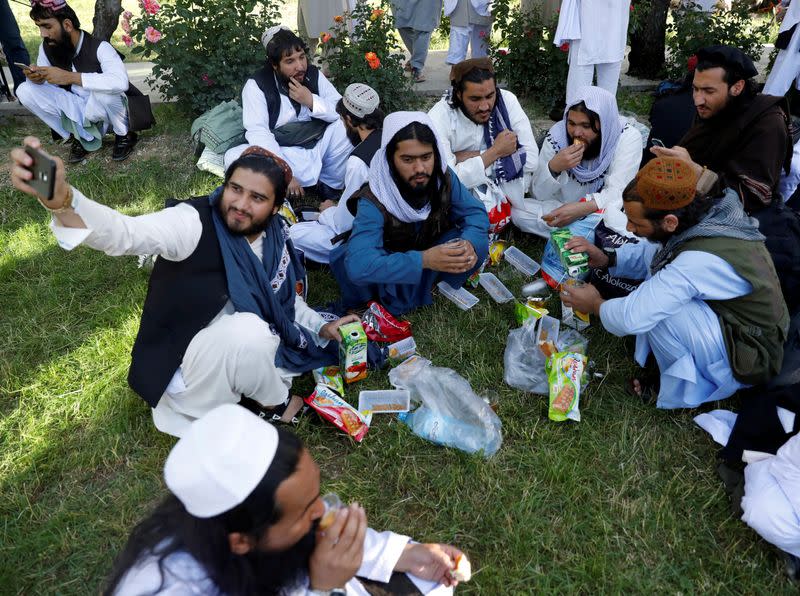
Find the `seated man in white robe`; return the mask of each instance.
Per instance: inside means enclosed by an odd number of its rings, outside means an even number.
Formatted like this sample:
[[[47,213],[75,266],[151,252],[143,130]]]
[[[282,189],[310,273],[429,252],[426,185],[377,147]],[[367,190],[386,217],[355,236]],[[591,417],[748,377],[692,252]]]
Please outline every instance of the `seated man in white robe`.
[[[137,135],[129,130],[126,94],[129,90],[128,76],[119,54],[108,42],[100,40],[80,29],[80,22],[73,9],[62,0],[37,0],[32,5],[30,16],[39,29],[42,39],[36,65],[23,70],[27,80],[15,90],[19,101],[63,139],[73,138],[69,163],[80,163],[90,152],[100,150],[103,136],[107,131],[113,131],[115,138],[112,159],[118,161],[126,159],[132,152],[137,142]],[[140,93],[131,86],[131,92]]]
[[[288,226],[277,216],[293,173],[283,160],[261,148],[251,147],[227,169],[224,183],[209,195],[177,202],[158,212],[131,217],[93,201],[67,183],[62,162],[57,159],[54,195],[49,201],[30,187],[32,158],[21,147],[12,151],[11,177],[14,187],[37,198],[52,216],[51,228],[60,246],[69,251],[83,244],[112,256],[150,254],[158,255],[151,275],[128,375],[128,384],[151,408],[156,428],[179,437],[194,420],[222,403],[241,403],[274,421],[295,422],[304,400],[289,393],[293,377],[317,367],[337,363],[338,325],[359,320],[354,316],[328,321],[305,303],[305,271],[288,237]],[[28,136],[25,144],[39,149],[39,140]]]
[[[381,131],[384,115],[379,107],[380,99],[376,91],[364,84],[354,83],[346,88],[344,95],[337,104],[336,109],[342,120],[354,148],[347,161],[345,176],[345,189],[338,203],[329,199],[320,203],[318,220],[298,222],[290,228],[290,235],[296,248],[304,253],[306,258],[318,263],[328,264],[331,248],[343,240],[352,227],[354,219],[347,206],[347,200],[359,190],[368,180],[370,163],[381,144]]]
[[[126,546],[117,559],[103,593],[124,596],[147,594],[197,594],[212,595],[281,594],[287,596],[338,596],[377,593],[450,595],[458,579],[468,580],[467,559],[459,549],[445,544],[421,544],[395,532],[378,532],[368,527],[364,509],[357,503],[330,509],[327,497],[320,497],[320,469],[298,437],[287,431],[273,427],[241,407],[231,404],[219,406],[191,425],[184,436],[174,445],[164,465],[164,479],[171,494],[134,529]]]
[[[493,65],[489,57],[462,61],[452,67],[450,77],[452,86],[447,95],[434,105],[429,115],[443,144],[448,166],[454,169],[458,177],[474,196],[483,202],[488,212],[491,233],[499,232],[510,222],[512,205],[524,208],[523,198],[537,169],[539,152],[529,120],[515,95],[497,87]]]
[[[744,473],[745,477],[744,494],[741,504],[744,513],[742,519],[765,540],[775,545],[785,553],[787,573],[796,581],[800,580],[800,434],[791,438],[774,454],[747,464]]]
[[[629,230],[650,242],[628,243],[613,253],[605,253],[584,238],[572,238],[565,246],[575,252],[588,252],[591,267],[608,267],[615,274],[646,280],[627,297],[604,300],[592,284],[562,289],[562,302],[578,311],[595,314],[606,330],[618,336],[636,335],[635,360],[644,367],[651,350],[661,374],[657,405],[662,408],[695,407],[703,403],[727,398],[742,387],[769,382],[779,372],[790,319],[775,270],[756,221],[745,214],[737,194],[732,189],[705,194],[706,178],[715,176],[707,171],[702,180],[689,163],[672,158],[657,158],[647,164],[625,191],[624,198]],[[641,396],[649,389],[640,379],[633,379],[630,388]]]
[[[267,54],[267,63],[245,83],[242,93],[243,122],[247,144],[230,148],[224,155],[224,165],[226,169],[248,146],[255,145],[265,148],[285,160],[294,173],[287,195],[291,202],[305,195],[304,189],[319,184],[318,190],[323,199],[335,198],[344,187],[344,174],[352,146],[335,107],[341,96],[320,70],[308,61],[307,47],[301,39],[285,26],[276,26],[267,30],[261,38]]]

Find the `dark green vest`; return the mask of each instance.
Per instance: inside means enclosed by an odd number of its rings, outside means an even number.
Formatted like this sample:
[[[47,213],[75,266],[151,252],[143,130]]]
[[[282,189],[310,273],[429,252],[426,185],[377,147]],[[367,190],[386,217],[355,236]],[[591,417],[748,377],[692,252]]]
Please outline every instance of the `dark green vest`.
[[[750,283],[753,289],[750,294],[727,300],[707,300],[706,302],[719,318],[721,328],[734,377],[741,382],[754,385],[767,382],[779,372],[783,358],[783,350],[789,323],[788,312],[770,254],[762,241],[748,241],[725,237],[693,238],[679,246],[674,253],[673,258],[684,251],[701,251],[716,255],[730,264],[739,275]]]

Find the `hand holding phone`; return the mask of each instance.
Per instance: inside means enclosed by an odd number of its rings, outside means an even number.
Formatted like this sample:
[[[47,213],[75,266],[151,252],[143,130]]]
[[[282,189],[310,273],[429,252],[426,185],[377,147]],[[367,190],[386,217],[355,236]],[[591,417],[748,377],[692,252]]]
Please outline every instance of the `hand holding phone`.
[[[33,70],[32,66],[22,63],[18,62],[14,62],[14,65],[18,67],[23,70],[33,71],[31,70]]]
[[[59,209],[69,201],[71,194],[69,185],[66,179],[63,161],[57,157],[52,157],[42,150],[41,141],[33,136],[27,136],[22,145],[11,150],[10,176],[12,185],[21,192],[35,197],[49,209]]]
[[[25,152],[32,158],[33,162],[27,169],[31,172],[32,177],[27,183],[37,194],[48,201],[52,200],[54,195],[56,176],[56,162],[41,151],[26,144]]]

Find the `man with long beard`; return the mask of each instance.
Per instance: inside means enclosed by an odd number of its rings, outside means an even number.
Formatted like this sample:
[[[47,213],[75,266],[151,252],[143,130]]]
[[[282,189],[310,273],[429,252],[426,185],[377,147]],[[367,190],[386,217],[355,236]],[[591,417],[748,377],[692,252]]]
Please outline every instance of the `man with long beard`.
[[[429,114],[438,134],[445,142],[444,147],[448,165],[452,167],[464,185],[483,202],[489,215],[491,233],[500,232],[511,220],[511,205],[523,207],[523,197],[529,189],[538,164],[538,149],[529,120],[513,92],[498,89],[492,61],[488,58],[477,58],[463,61],[453,66],[450,73],[451,87],[447,95],[434,105]]]
[[[118,161],[126,159],[132,152],[138,140],[136,133],[129,130],[129,117],[125,96],[127,92],[140,93],[129,85],[127,72],[119,55],[109,43],[98,39],[80,29],[80,21],[72,8],[62,0],[35,0],[29,15],[39,29],[42,40],[36,65],[31,66],[23,71],[28,80],[17,87],[16,93],[20,102],[53,130],[55,134],[64,139],[72,138],[72,147],[68,163],[80,163],[88,154],[101,148],[103,135],[111,129],[115,136],[112,159]]]
[[[113,256],[147,254],[159,255],[151,276],[128,376],[130,387],[150,405],[155,425],[161,431],[180,437],[190,423],[218,405],[238,402],[273,420],[294,423],[303,399],[289,394],[292,378],[300,373],[337,362],[338,325],[358,319],[351,317],[327,322],[304,302],[305,272],[288,236],[288,225],[277,215],[293,173],[285,162],[262,148],[252,147],[227,169],[224,184],[206,196],[183,201],[156,213],[130,217],[95,202],[67,183],[62,162],[57,158],[55,190],[51,201],[41,197],[30,187],[32,160],[22,147],[12,151],[11,177],[14,187],[37,198],[53,217],[51,228],[60,246],[68,251],[82,244]],[[39,140],[28,136],[24,144],[39,148]]]
[[[435,282],[444,281],[454,288],[461,287],[469,275],[482,264],[488,252],[488,218],[484,206],[470,194],[447,164],[442,144],[429,117],[422,112],[396,112],[385,117],[380,148],[372,159],[368,183],[348,200],[348,207],[355,217],[351,236],[345,245],[336,247],[331,253],[330,266],[340,286],[344,308],[358,308],[374,298],[396,315],[432,303],[431,290]]]
[[[643,367],[651,351],[661,372],[657,406],[663,408],[695,407],[706,402],[724,399],[745,386],[767,383],[780,369],[789,320],[776,272],[755,219],[744,214],[738,195],[730,188],[721,191],[713,183],[714,176],[707,172],[698,177],[689,163],[664,156],[648,163],[622,193],[629,231],[649,241],[635,244],[628,243],[609,255],[584,238],[573,238],[565,244],[569,250],[588,253],[590,266],[613,269],[615,274],[646,280],[627,297],[604,300],[591,283],[581,287],[566,286],[562,291],[562,302],[578,311],[596,314],[606,330],[618,336],[636,335],[636,361]],[[632,379],[631,390],[642,395],[649,389],[641,379]]]
[[[323,199],[336,199],[344,187],[344,176],[347,160],[353,147],[336,110],[341,95],[319,69],[309,62],[307,46],[297,35],[282,24],[266,30],[262,37],[267,59],[266,64],[247,80],[242,91],[243,124],[247,143],[230,148],[224,155],[226,169],[248,146],[256,145],[267,149],[287,162],[295,174],[288,187],[288,199],[295,202],[306,193],[304,189],[317,185],[317,191]]]
[[[104,594],[119,596],[162,594],[329,596],[380,594],[449,594],[460,576],[458,562],[466,559],[459,549],[449,545],[414,543],[409,537],[387,531],[379,533],[367,527],[366,513],[357,503],[328,511],[320,495],[320,469],[296,436],[269,425],[238,406],[229,404],[217,407],[192,425],[171,451],[164,468],[165,483],[172,493],[135,529],[113,569]]]

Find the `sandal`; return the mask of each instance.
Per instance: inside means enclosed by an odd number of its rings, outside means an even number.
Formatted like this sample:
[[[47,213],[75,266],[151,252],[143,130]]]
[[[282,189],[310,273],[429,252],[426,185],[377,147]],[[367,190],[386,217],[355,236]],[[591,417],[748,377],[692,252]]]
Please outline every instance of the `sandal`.
[[[295,426],[299,424],[301,417],[308,411],[308,406],[301,397],[290,394],[283,403],[272,407],[265,407],[251,398],[242,396],[239,403],[241,405],[255,414],[273,424],[290,424]]]
[[[657,398],[661,384],[657,380],[653,381],[642,377],[633,377],[628,380],[626,391],[629,395],[639,398],[644,403],[649,403]]]

